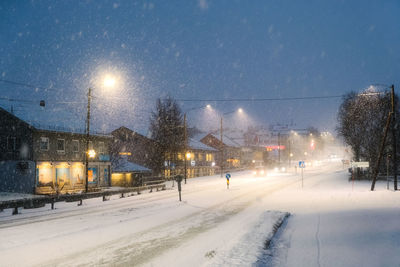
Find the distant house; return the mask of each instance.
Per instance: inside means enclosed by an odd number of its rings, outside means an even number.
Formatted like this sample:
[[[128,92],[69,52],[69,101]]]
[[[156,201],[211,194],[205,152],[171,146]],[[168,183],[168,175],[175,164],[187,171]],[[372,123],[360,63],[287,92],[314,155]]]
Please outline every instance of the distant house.
[[[128,161],[126,156],[122,156],[117,159],[114,159],[112,163],[112,167],[111,186],[133,187],[142,185],[143,178],[146,177],[151,176],[151,170],[147,168],[137,164]]]
[[[152,156],[155,152],[156,147],[156,143],[155,141],[140,134],[126,127],[123,126],[111,132],[114,138],[111,150],[113,159],[118,159],[122,156],[125,156],[128,161],[144,167],[150,169],[152,168]],[[157,175],[154,172],[153,175]]]
[[[217,154],[216,163],[220,167],[222,163],[224,168],[239,168],[241,165],[241,145],[225,135],[223,135],[222,142],[219,133],[209,133],[200,140],[204,144],[213,148],[220,152]],[[222,152],[223,150],[223,158],[221,159]]]
[[[0,109],[0,163],[0,191],[44,194],[61,193],[70,193],[84,190],[86,178],[85,167],[86,137],[85,133],[78,133],[64,129],[53,127],[53,129],[36,126],[30,124],[1,108]],[[102,135],[90,135],[89,150],[93,150],[93,155],[89,158],[88,179],[88,185],[90,189],[110,185],[111,164],[110,159],[110,147],[112,140],[112,136]]]
[[[172,162],[168,156],[166,157],[165,168],[165,176],[168,177],[179,174],[185,176],[185,157],[186,159],[186,172],[187,178],[190,178],[202,176],[208,176],[216,174],[216,155],[218,151],[210,146],[206,145],[200,141],[202,135],[197,135],[193,137],[188,139],[188,144],[185,156],[183,151],[177,155],[177,162]]]
[[[154,159],[152,157],[156,152],[157,142],[125,127],[120,127],[112,132],[114,139],[112,147],[113,155],[120,156],[127,156],[128,161],[145,167],[151,169],[154,163]],[[206,175],[213,175],[215,172],[215,158],[217,150],[200,142],[199,137],[188,138],[188,146],[186,158],[186,168],[187,178],[196,177]],[[167,153],[163,156],[164,160],[163,165],[163,176],[168,179],[178,174],[184,175],[185,169],[185,159],[184,150],[174,157]],[[153,171],[153,176],[158,174]]]

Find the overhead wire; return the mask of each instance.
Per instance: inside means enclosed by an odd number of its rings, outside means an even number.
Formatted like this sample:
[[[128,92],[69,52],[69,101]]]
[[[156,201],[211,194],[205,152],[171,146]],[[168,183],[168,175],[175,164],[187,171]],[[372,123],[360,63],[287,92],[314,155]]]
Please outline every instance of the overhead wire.
[[[270,98],[253,98],[255,97],[247,98],[232,98],[214,99],[210,98],[200,99],[190,98],[192,99],[186,98],[176,98],[176,101],[181,102],[255,102],[278,101],[284,101],[307,100],[316,100],[327,99],[344,98],[345,94],[339,95],[317,96],[292,97]],[[47,88],[30,84],[18,82],[13,81],[4,79],[0,79],[0,82],[8,83],[10,84],[32,88],[37,88],[43,90],[58,91],[54,88]],[[40,100],[29,100],[13,98],[0,97],[0,100],[6,100],[14,102],[19,102],[34,103]],[[86,102],[68,101],[56,101],[52,103],[61,104],[83,104]],[[373,86],[384,86],[386,90],[387,85],[381,84],[373,84]],[[113,98],[122,100],[123,98],[125,101],[126,98],[113,97]],[[365,93],[362,95],[366,95],[369,93]],[[96,95],[91,97],[96,98]]]

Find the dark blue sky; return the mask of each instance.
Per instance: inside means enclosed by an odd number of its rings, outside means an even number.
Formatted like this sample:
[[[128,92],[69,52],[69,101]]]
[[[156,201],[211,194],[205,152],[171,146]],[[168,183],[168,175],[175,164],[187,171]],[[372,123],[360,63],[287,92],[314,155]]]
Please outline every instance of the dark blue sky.
[[[33,89],[0,83],[0,92],[3,97],[34,100],[45,99],[48,106],[44,109],[29,103],[12,103],[16,112],[37,121],[67,126],[84,127],[87,87],[94,86],[93,117],[94,128],[109,130],[124,125],[143,133],[147,130],[149,111],[154,108],[155,98],[168,94],[179,99],[268,98],[339,95],[352,90],[362,90],[374,83],[399,85],[400,61],[400,1],[213,1],[209,0],[193,1],[12,1],[3,0],[0,4],[0,78],[34,85],[50,89]],[[334,128],[339,99],[269,102],[211,102],[220,113],[243,107],[250,121],[256,124],[289,123],[293,121],[298,127],[315,126],[322,130]],[[124,82],[113,92],[104,92],[96,88],[95,82],[101,74],[112,71],[119,74]],[[208,104],[204,102],[182,104],[183,110]],[[202,122],[193,120],[199,112],[189,113],[192,124]],[[0,100],[0,106],[10,108],[10,101]],[[208,120],[210,127],[218,121]]]

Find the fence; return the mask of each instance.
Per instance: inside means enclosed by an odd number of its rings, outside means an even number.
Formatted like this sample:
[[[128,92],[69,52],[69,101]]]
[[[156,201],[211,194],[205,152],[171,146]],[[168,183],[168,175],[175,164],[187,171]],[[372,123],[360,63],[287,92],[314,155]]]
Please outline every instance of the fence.
[[[22,207],[26,209],[37,208],[43,207],[47,204],[51,204],[51,209],[54,209],[56,202],[78,202],[78,206],[82,205],[82,201],[85,199],[103,197],[103,201],[109,200],[108,196],[109,197],[113,195],[120,195],[121,198],[134,193],[140,194],[142,190],[150,190],[151,193],[155,188],[157,191],[161,190],[165,190],[166,186],[163,180],[159,180],[158,183],[153,182],[152,184],[145,185],[137,187],[125,188],[120,189],[116,190],[112,190],[99,192],[94,192],[74,194],[54,195],[49,195],[41,197],[19,199],[3,201],[0,202],[0,211],[11,208],[14,209],[12,214],[14,215],[18,214],[18,208]]]

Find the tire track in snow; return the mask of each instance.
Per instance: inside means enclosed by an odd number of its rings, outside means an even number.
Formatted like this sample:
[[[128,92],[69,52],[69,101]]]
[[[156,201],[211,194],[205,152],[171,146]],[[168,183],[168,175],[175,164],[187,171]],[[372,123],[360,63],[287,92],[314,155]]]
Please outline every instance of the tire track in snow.
[[[318,214],[318,219],[317,228],[315,236],[317,245],[317,263],[318,267],[321,267],[320,260],[320,242],[319,238],[320,224],[320,214]]]
[[[113,240],[99,246],[81,251],[78,253],[66,256],[60,259],[50,261],[45,265],[52,266],[56,265],[65,266],[73,265],[84,266],[127,266],[143,264],[151,260],[152,258],[180,245],[201,233],[211,229],[222,223],[247,208],[259,198],[283,189],[288,186],[299,182],[298,179],[286,181],[282,184],[271,186],[271,184],[265,184],[264,186],[249,190],[239,195],[227,200],[191,214],[137,233],[130,234],[118,240]],[[242,199],[250,196],[250,199]]]
[[[31,216],[27,214],[11,215],[5,219],[0,220],[0,229],[26,225],[29,224],[45,222],[78,216],[91,214],[91,215],[109,212],[117,212],[132,206],[135,208],[143,208],[150,205],[147,204],[167,199],[177,194],[177,190],[169,190],[165,191],[160,195],[137,199],[137,194],[129,197],[131,201],[117,203],[119,199],[109,200],[109,202],[100,202],[102,206],[94,206],[74,207],[73,210],[64,210],[44,215],[43,212],[47,212],[50,210],[42,211],[38,211],[38,213],[42,213]],[[208,190],[211,188],[215,188],[215,183],[202,186],[199,188],[192,188],[186,191],[183,191],[185,195],[189,195]],[[13,216],[19,216],[24,215],[28,215],[23,217],[10,217]],[[136,197],[135,199],[131,197]]]

